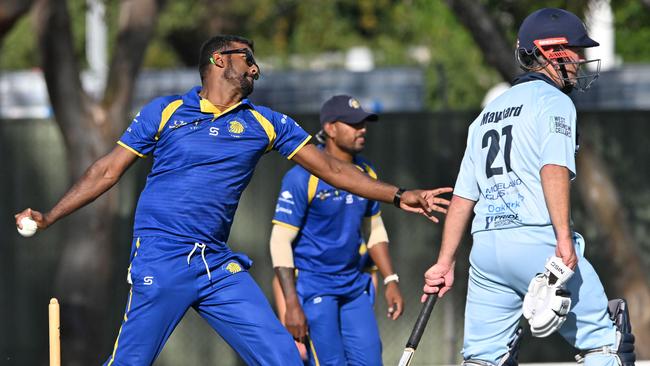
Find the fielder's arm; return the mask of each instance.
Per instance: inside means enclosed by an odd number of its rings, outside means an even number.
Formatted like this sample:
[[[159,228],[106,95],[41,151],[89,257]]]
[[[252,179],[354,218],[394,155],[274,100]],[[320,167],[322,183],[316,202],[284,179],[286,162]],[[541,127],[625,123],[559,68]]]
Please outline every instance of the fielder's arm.
[[[423,289],[425,293],[421,299],[423,303],[426,299],[426,294],[430,294],[439,293],[440,298],[450,290],[454,281],[454,269],[456,253],[473,212],[476,202],[456,195],[453,195],[443,229],[441,248],[439,254],[437,261],[425,274],[425,285]]]
[[[384,293],[388,309],[387,316],[395,321],[402,314],[404,307],[404,302],[398,284],[398,279],[393,269],[388,247],[388,236],[380,214],[371,217],[364,218],[364,230],[368,235],[367,246],[370,256],[384,279],[390,276],[395,278],[384,284],[386,285]]]
[[[541,181],[545,199],[548,210],[557,241],[556,252],[556,256],[560,257],[565,265],[572,269],[574,269],[578,261],[572,238],[572,233],[570,225],[570,174],[568,168],[559,165],[547,164],[540,171]]]
[[[284,325],[284,320],[286,309],[286,305],[283,293],[278,277],[274,274],[272,282],[273,299],[275,303],[277,315],[282,324]]]
[[[131,152],[120,146],[116,146],[113,150],[93,163],[84,174],[65,194],[50,211],[44,214],[29,208],[15,215],[17,226],[23,217],[30,217],[36,221],[39,229],[43,230],[57,221],[98,198],[102,194],[115,185],[122,175],[133,163],[139,157]]]
[[[369,199],[393,204],[399,187],[371,178],[351,164],[340,160],[322,152],[313,145],[306,145],[297,152],[292,159],[313,174],[334,186]],[[401,209],[411,212],[425,214],[431,221],[438,222],[438,219],[430,214],[434,211],[446,213],[445,206],[449,204],[448,200],[436,197],[440,194],[450,192],[452,188],[447,187],[428,191],[416,190],[403,191],[399,200]]]
[[[307,334],[307,324],[305,316],[299,301],[295,286],[295,271],[291,243],[296,237],[298,232],[290,228],[277,224],[273,226],[270,242],[271,257],[276,277],[279,281],[284,301],[284,312],[281,318],[282,322],[295,339],[302,340]],[[276,299],[276,303],[281,303]]]

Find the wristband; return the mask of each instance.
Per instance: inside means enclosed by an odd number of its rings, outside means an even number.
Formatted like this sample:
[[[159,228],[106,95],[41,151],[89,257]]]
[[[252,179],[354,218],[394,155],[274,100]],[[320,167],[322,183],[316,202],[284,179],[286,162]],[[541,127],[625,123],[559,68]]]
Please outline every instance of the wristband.
[[[402,194],[406,191],[404,188],[398,188],[398,189],[394,196],[393,200],[393,204],[398,208],[400,208],[401,198]]]
[[[384,285],[386,285],[391,282],[393,281],[397,283],[399,283],[399,276],[395,273],[392,274],[387,276],[386,276],[383,281]]]

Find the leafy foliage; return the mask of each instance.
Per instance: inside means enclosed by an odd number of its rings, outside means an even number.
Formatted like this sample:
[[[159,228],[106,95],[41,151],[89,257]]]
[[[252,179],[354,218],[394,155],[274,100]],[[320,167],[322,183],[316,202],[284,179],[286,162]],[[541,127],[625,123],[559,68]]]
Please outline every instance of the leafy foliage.
[[[309,66],[324,55],[333,55],[334,60],[327,65],[342,66],[345,52],[354,46],[364,46],[372,49],[377,67],[404,65],[419,66],[425,70],[427,90],[426,102],[431,109],[466,108],[476,107],[487,89],[499,81],[499,76],[484,61],[482,54],[462,25],[458,23],[443,1],[417,0],[223,0],[218,2],[209,0],[177,0],[169,2],[158,23],[156,34],[147,51],[144,66],[150,68],[191,67],[195,66],[201,42],[215,34],[226,33],[239,34],[256,40],[256,54],[266,67],[284,69]],[[623,60],[630,62],[650,62],[650,50],[646,46],[650,40],[650,13],[641,2],[633,0],[612,0],[616,22],[616,48]],[[0,69],[14,69],[37,67],[39,63],[35,53],[35,43],[30,19],[26,16],[5,39],[0,57]],[[526,15],[541,5],[535,1],[497,0],[482,0],[515,44],[516,28]],[[85,0],[68,0],[78,58],[84,60],[85,18]],[[566,8],[579,14],[583,13],[588,0],[548,0],[542,5]],[[118,0],[106,0],[110,48],[117,28],[117,12]]]
[[[29,17],[24,17],[15,24],[13,29],[2,41],[0,45],[0,70],[9,70],[31,68],[39,66],[38,54],[36,52],[35,35],[30,29],[32,25]]]
[[[615,27],[616,31],[615,36],[616,52],[621,56],[624,62],[648,62],[650,59],[650,49],[647,44],[650,44],[650,7],[637,0],[614,0],[612,4],[614,13]]]

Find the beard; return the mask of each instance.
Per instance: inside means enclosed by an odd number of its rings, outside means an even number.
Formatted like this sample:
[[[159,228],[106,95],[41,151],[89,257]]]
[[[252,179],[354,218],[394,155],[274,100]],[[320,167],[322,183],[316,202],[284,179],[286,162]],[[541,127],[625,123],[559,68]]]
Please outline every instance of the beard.
[[[238,74],[234,69],[229,59],[228,64],[224,73],[224,77],[228,82],[237,87],[238,87],[243,98],[244,98],[251,94],[254,88],[253,81],[249,79],[247,73]]]
[[[350,143],[343,146],[339,145],[339,148],[349,154],[354,155],[361,153],[364,150],[365,144],[357,144],[354,142]]]

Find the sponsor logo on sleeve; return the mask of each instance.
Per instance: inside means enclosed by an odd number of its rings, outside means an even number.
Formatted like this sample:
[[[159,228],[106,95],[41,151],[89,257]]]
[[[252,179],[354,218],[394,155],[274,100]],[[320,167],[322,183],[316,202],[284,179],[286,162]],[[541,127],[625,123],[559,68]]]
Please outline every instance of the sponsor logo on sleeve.
[[[282,191],[278,200],[281,202],[288,203],[286,204],[294,205],[294,202],[292,194],[288,191]]]
[[[549,125],[551,133],[556,133],[564,135],[568,137],[572,137],[572,132],[571,125],[566,123],[566,118],[559,116],[551,116]]]
[[[280,206],[280,204],[277,204],[275,210],[276,213],[284,213],[290,215],[292,215],[292,210],[284,207]]]

